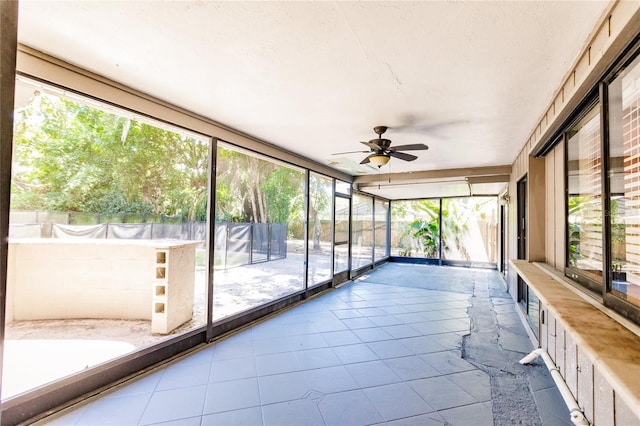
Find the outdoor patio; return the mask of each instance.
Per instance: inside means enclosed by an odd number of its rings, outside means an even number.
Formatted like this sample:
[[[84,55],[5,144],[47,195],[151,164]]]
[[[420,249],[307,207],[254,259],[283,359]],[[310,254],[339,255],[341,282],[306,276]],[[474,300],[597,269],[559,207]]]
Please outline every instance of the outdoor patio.
[[[173,424],[277,425],[440,424],[509,425],[516,424],[569,425],[569,415],[544,365],[538,362],[526,367],[517,363],[532,347],[501,279],[496,271],[388,263],[359,279],[299,304],[271,318],[145,373],[127,383],[45,420],[39,424],[89,425],[102,424],[156,424],[169,421]]]
[[[151,320],[97,319],[70,319],[23,321],[14,321],[6,327],[4,355],[6,368],[3,373],[3,398],[7,398],[49,382],[83,370],[89,366],[93,366],[183,332],[205,324],[206,269],[200,267],[195,272],[193,318],[167,335],[151,333]],[[213,317],[214,321],[246,310],[302,289],[303,256],[295,245],[285,259],[215,270],[215,281]],[[330,277],[330,256],[313,254],[314,260],[310,267],[310,277]]]

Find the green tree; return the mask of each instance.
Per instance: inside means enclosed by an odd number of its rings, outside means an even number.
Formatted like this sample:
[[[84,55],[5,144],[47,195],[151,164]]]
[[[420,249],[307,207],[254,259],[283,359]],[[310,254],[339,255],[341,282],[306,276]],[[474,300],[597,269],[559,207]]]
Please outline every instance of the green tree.
[[[300,171],[248,154],[223,146],[219,146],[218,153],[216,184],[216,221],[232,220],[246,222],[291,224],[302,223],[304,214],[304,173]]]
[[[208,177],[208,143],[100,109],[52,96],[43,94],[35,97],[25,108],[16,112],[14,148],[14,174],[12,184],[12,208],[110,214],[140,214],[179,215],[191,220],[203,220],[206,216]]]

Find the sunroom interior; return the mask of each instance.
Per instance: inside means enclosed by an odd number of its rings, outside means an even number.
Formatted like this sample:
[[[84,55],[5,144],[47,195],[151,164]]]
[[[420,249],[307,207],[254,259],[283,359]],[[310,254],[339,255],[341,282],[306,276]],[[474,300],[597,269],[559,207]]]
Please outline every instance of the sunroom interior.
[[[640,418],[640,364],[640,283],[636,265],[636,151],[640,145],[638,106],[640,6],[637,2],[329,2],[18,2],[0,2],[2,53],[0,218],[2,385],[1,424],[32,421],[143,371],[355,280],[389,261],[498,270],[533,344],[549,352],[590,424],[631,424]],[[379,151],[379,141],[388,141],[392,150]]]

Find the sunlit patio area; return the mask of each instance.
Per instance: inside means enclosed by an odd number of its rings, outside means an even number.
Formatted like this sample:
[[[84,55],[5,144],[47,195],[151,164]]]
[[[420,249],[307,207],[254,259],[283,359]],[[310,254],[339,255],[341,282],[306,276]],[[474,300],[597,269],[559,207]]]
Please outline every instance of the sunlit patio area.
[[[543,363],[521,366],[517,361],[533,348],[497,271],[389,263],[355,281],[301,303],[269,319],[260,322],[145,373],[114,389],[100,394],[51,418],[44,419],[40,424],[88,425],[100,423],[107,415],[111,423],[147,425],[168,422],[184,425],[198,424],[225,425],[361,425],[374,424],[469,425],[504,425],[519,424],[570,425],[569,414]],[[513,410],[516,400],[520,409]]]

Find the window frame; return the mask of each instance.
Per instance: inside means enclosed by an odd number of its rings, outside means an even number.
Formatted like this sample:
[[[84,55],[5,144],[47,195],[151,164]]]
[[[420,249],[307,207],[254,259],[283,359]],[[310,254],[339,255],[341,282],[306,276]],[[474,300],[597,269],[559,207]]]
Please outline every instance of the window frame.
[[[637,324],[640,324],[640,306],[636,305],[615,294],[612,290],[612,246],[611,239],[612,233],[611,212],[611,188],[609,175],[610,169],[610,119],[609,88],[616,78],[640,56],[640,36],[637,36],[631,44],[603,75],[580,103],[569,117],[549,139],[557,141],[564,140],[564,171],[565,187],[564,208],[565,256],[564,275],[572,281],[579,285],[583,291],[602,303],[606,307]],[[595,280],[582,272],[577,268],[569,265],[569,214],[568,207],[569,191],[568,154],[569,144],[568,132],[594,107],[599,108],[600,118],[600,155],[602,160],[600,165],[602,218],[602,276],[600,280]],[[545,155],[541,152],[537,155]]]
[[[609,88],[621,74],[625,70],[632,65],[640,56],[640,34],[610,69],[598,86],[602,109],[602,143],[603,147],[602,156],[607,161],[603,161],[603,192],[605,196],[604,215],[605,235],[603,239],[603,248],[606,254],[606,260],[604,274],[604,286],[602,296],[603,304],[637,324],[640,324],[640,306],[632,303],[617,295],[613,292],[612,271],[611,263],[612,259],[611,228],[610,204],[611,192],[609,175],[610,169],[610,119]]]
[[[564,186],[565,190],[564,203],[564,211],[565,223],[564,227],[565,237],[565,263],[564,274],[568,277],[590,291],[601,295],[604,285],[605,264],[607,264],[608,254],[603,246],[603,258],[602,262],[603,278],[599,281],[594,279],[585,273],[579,268],[571,266],[569,261],[570,257],[569,244],[570,239],[569,222],[569,159],[569,132],[584,118],[596,108],[599,108],[600,120],[600,151],[601,159],[603,158],[602,143],[603,136],[602,119],[602,113],[603,103],[597,93],[592,92],[580,106],[569,121],[563,128],[561,132],[561,136],[564,141]],[[601,167],[605,162],[601,160],[600,179],[601,191],[603,199],[607,198],[602,185],[602,180],[605,174],[605,170]],[[605,218],[603,215],[602,220],[602,231],[604,240],[605,226]],[[602,208],[603,213],[606,211],[603,203]]]

